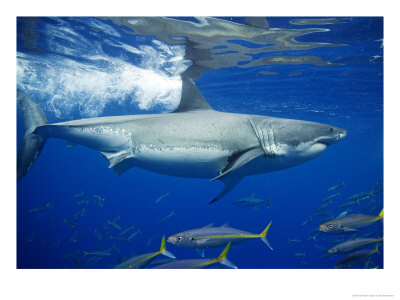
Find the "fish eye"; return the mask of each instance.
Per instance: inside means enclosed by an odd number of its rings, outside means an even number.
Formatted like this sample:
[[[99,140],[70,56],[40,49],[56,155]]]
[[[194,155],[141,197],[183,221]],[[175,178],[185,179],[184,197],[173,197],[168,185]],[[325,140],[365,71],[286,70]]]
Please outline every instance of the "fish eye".
[[[192,238],[191,236],[190,240],[194,240],[193,236]]]
[[[333,132],[333,128],[331,127],[329,128],[330,132]]]
[[[180,236],[176,238],[178,239],[176,240],[181,241],[182,239],[182,237]]]
[[[327,227],[328,229],[332,229],[333,227],[333,225],[332,224],[328,224]]]

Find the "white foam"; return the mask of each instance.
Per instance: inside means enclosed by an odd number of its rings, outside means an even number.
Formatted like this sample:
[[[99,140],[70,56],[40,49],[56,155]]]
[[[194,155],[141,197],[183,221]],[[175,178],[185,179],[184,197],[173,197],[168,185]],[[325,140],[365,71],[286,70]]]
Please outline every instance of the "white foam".
[[[184,60],[185,46],[170,46],[154,39],[151,44],[134,46],[119,41],[103,39],[100,43],[99,39],[89,40],[82,36],[77,30],[67,27],[66,23],[62,22],[61,26],[47,25],[41,34],[46,35],[47,47],[53,53],[43,54],[33,54],[17,53],[17,86],[28,92],[46,111],[61,119],[70,119],[72,113],[79,111],[82,117],[93,117],[101,115],[105,108],[109,104],[124,106],[124,114],[128,111],[126,106],[133,105],[144,110],[156,108],[171,110],[178,106],[181,93],[181,81],[180,74],[187,69],[191,62]],[[117,50],[118,57],[106,54],[101,48],[105,44]],[[118,35],[109,28],[106,33],[110,32],[113,37]],[[136,60],[133,65],[128,58]],[[96,27],[100,30],[101,24],[97,23]]]

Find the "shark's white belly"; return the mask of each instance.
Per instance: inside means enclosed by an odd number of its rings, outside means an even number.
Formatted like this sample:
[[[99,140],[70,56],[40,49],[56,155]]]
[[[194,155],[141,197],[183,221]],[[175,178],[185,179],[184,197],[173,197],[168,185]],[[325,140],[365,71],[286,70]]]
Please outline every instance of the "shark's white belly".
[[[227,150],[219,148],[172,147],[166,148],[156,148],[143,146],[135,151],[134,160],[134,165],[144,169],[168,175],[184,177],[207,178],[211,178],[217,176],[222,169],[226,166],[229,157],[231,153]]]

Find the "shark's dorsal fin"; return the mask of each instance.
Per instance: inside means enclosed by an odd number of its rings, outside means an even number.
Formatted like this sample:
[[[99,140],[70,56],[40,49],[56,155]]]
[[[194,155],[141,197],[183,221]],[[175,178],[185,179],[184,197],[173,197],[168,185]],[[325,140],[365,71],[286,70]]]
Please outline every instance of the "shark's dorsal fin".
[[[182,78],[182,91],[180,103],[177,109],[173,113],[187,112],[191,111],[202,110],[210,110],[212,109],[196,86],[192,79],[188,78]]]
[[[214,225],[214,223],[210,223],[210,224],[203,226],[203,228],[207,228],[215,226]]]
[[[246,25],[252,26],[253,27],[267,29],[267,30],[270,28],[267,20],[265,17],[246,17],[245,20]]]

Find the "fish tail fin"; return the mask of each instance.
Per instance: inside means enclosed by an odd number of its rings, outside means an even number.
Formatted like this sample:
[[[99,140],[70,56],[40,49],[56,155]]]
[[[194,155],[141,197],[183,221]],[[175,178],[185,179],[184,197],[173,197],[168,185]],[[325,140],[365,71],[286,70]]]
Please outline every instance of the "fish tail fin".
[[[46,117],[41,109],[24,91],[17,89],[17,100],[21,108],[24,134],[18,150],[17,159],[17,181],[23,178],[28,172],[38,157],[45,143],[46,139],[34,133],[35,129],[39,126],[47,124],[48,122]]]
[[[379,219],[383,219],[384,215],[384,210],[383,208],[378,216]]]
[[[263,232],[260,233],[259,236],[264,243],[265,243],[272,251],[273,249],[270,243],[267,239],[266,237],[272,222],[272,220],[268,225],[263,231]]]
[[[229,242],[222,252],[218,257],[216,260],[222,264],[231,268],[237,269],[238,267],[230,261],[227,259],[227,255],[229,251],[231,246],[231,242]]]
[[[379,244],[377,243],[375,248],[371,253],[371,254],[376,253],[381,254],[379,251]]]
[[[163,235],[160,248],[159,252],[161,253],[165,251],[166,250],[166,246],[165,235]]]
[[[84,255],[88,255],[89,253],[89,252],[82,250],[84,251],[82,251]]]
[[[166,246],[165,235],[163,235],[163,236],[159,252],[158,253],[174,259],[176,258],[172,253],[167,250],[166,251]]]

